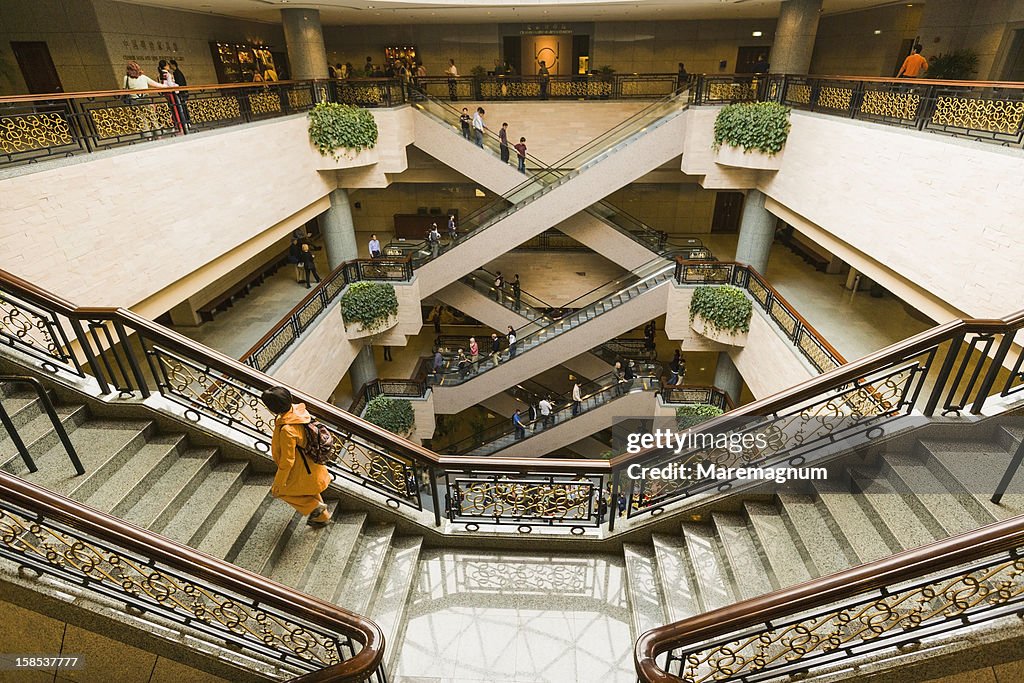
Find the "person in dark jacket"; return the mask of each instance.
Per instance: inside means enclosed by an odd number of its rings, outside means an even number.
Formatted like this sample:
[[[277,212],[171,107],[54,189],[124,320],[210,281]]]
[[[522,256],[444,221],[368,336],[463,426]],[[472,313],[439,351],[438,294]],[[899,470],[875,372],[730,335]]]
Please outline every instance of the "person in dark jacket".
[[[184,125],[190,125],[188,109],[186,105],[189,95],[189,93],[179,91],[177,94],[177,100],[181,119]],[[175,59],[170,59],[169,64],[174,82],[179,86],[184,87],[188,86],[186,77],[180,69]]]
[[[491,357],[494,365],[497,366],[500,361],[501,344],[500,339],[496,333],[492,333],[492,338],[491,345],[492,353]]]
[[[317,272],[313,254],[308,243],[301,244],[300,260],[305,272],[305,285],[308,290],[311,286],[310,279],[310,274],[314,277],[316,282],[320,283],[321,279]]]
[[[513,412],[512,420],[515,431],[515,440],[520,440],[525,438],[526,433],[519,410],[517,409]]]

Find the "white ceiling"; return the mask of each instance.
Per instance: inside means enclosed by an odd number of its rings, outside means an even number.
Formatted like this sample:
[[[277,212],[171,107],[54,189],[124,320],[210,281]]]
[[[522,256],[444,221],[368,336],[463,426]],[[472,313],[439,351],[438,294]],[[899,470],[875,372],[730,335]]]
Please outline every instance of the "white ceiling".
[[[280,21],[280,8],[310,8],[320,10],[322,22],[329,25],[448,23],[636,21],[643,20],[768,18],[778,16],[780,0],[423,0],[267,0],[123,0],[134,4],[166,7],[276,23]],[[823,13],[842,12],[879,6],[910,3],[888,0],[823,0]]]

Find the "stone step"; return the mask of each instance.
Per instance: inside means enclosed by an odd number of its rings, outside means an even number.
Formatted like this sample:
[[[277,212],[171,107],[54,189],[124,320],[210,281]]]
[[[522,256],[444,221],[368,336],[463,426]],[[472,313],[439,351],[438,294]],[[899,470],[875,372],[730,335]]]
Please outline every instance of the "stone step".
[[[92,507],[109,512],[128,509],[138,501],[172,465],[176,459],[183,456],[187,446],[187,437],[179,432],[169,434],[159,434],[149,437],[146,444],[115,472],[108,473],[105,480],[92,492],[83,499],[76,490],[75,496]]]
[[[668,623],[660,581],[658,575],[657,559],[653,548],[646,545],[628,543],[623,545],[623,550],[627,583],[627,595],[630,606],[632,637],[634,641],[644,632],[664,625]]]
[[[299,523],[291,527],[291,536],[277,558],[272,569],[267,575],[277,581],[286,585],[297,587],[303,585],[307,569],[323,551],[325,544],[333,540],[329,528],[337,521],[333,519],[337,513],[337,501],[325,501],[332,516],[332,523],[325,527],[319,528],[312,527],[306,524],[306,517],[300,517]]]
[[[215,465],[217,452],[215,448],[188,449],[183,455],[172,463],[141,496],[130,494],[110,510],[111,513],[143,528],[151,528],[162,515],[173,516]]]
[[[869,517],[857,502],[855,495],[850,489],[849,485],[833,481],[814,481],[813,485],[817,494],[817,505],[830,530],[838,540],[853,551],[859,563],[865,563],[885,557],[899,551],[899,547],[891,547],[889,543],[877,530]]]
[[[272,498],[265,498],[256,516],[240,538],[242,543],[230,561],[234,564],[265,576],[270,576],[278,558],[298,530],[300,525],[305,528],[305,517],[298,514],[288,503]],[[269,493],[269,486],[264,492]]]
[[[750,599],[771,592],[779,587],[777,580],[761,553],[758,546],[746,521],[742,516],[732,513],[714,512],[712,518],[715,528],[726,556],[736,589],[739,594],[739,599]]]
[[[402,627],[408,599],[418,572],[418,560],[422,544],[422,536],[404,536],[392,539],[389,555],[386,561],[384,572],[369,610],[368,617],[380,627],[384,634],[385,642],[393,645],[392,651],[387,657],[389,668],[396,661],[400,649],[398,635]]]
[[[151,529],[181,543],[194,547],[225,511],[229,509],[233,498],[245,481],[245,474],[249,466],[247,461],[224,460],[218,463],[202,480],[188,499],[180,504],[173,515],[169,514],[172,507],[159,516]]]
[[[907,504],[921,519],[926,520],[930,531],[939,538],[957,535],[996,521],[993,515],[977,505],[977,501],[967,493],[949,490],[923,461],[903,454],[887,454],[884,458],[884,470],[889,481],[902,496]]]
[[[36,393],[32,390],[11,385],[7,383],[0,383],[0,402],[16,428],[22,428],[38,416],[44,414],[43,408]],[[6,430],[0,430],[0,435],[7,439]]]
[[[811,559],[819,576],[829,575],[843,570],[858,563],[858,558],[848,544],[836,538],[817,504],[817,499],[814,495],[779,493],[777,497],[782,514],[791,535],[798,539],[803,554]]]
[[[681,525],[703,612],[709,611],[726,606],[735,601],[735,595],[729,570],[713,526],[697,522],[686,522]]]
[[[84,475],[77,475],[65,448],[59,441],[43,453],[34,454],[39,471],[33,474],[22,474],[27,480],[63,495],[72,495],[80,500],[97,490],[108,477],[132,457],[146,443],[147,435],[154,432],[154,424],[147,421],[88,420],[69,433],[69,437],[86,471]],[[72,493],[81,490],[77,495]]]
[[[998,445],[1009,454],[1013,454],[1020,445],[1024,439],[1024,421],[1019,417],[1015,416],[1001,421],[996,429],[995,438]]]
[[[358,614],[365,614],[381,576],[394,531],[394,524],[372,523],[364,527],[351,561],[346,568],[342,589],[336,602],[349,610]]]
[[[300,587],[304,592],[329,602],[336,602],[340,596],[345,571],[352,559],[352,554],[360,538],[362,529],[366,520],[366,514],[362,512],[340,512],[336,509],[333,514],[332,521],[324,530],[326,536],[318,554],[313,557],[300,579],[295,585]]]
[[[970,494],[980,508],[1000,520],[1024,513],[1024,471],[1017,471],[999,505],[992,504],[990,500],[1010,464],[1011,455],[994,444],[989,444],[986,450],[977,450],[970,452],[969,457],[955,449],[955,443],[927,440],[920,441],[930,456],[926,463],[939,480],[948,488]]]
[[[810,559],[802,554],[790,534],[782,517],[774,506],[769,503],[747,501],[743,505],[761,555],[766,558],[781,588],[801,583],[812,578]]]
[[[39,412],[18,429],[18,433],[34,460],[61,443],[48,416],[44,412]],[[0,427],[0,469],[11,474],[23,475],[29,472],[6,430]],[[62,426],[69,435],[88,420],[88,409],[83,405],[59,405],[54,407]]]
[[[853,471],[851,475],[853,484],[858,493],[856,500],[884,539],[904,550],[917,548],[936,540],[935,536],[907,504],[891,483],[883,479],[881,475],[874,475]]]
[[[663,591],[664,603],[669,622],[674,622],[701,613],[701,608],[696,581],[693,575],[684,538],[657,534],[652,534],[652,540],[655,552],[658,579]]]
[[[195,548],[201,551],[232,562],[255,527],[262,520],[265,509],[272,500],[269,494],[269,488],[272,481],[272,474],[248,477],[234,496],[230,506],[213,524],[204,538],[199,541]]]

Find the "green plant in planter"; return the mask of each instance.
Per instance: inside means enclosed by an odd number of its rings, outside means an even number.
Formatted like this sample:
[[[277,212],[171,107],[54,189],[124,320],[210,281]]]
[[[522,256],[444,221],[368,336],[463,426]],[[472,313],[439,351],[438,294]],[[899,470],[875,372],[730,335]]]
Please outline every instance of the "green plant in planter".
[[[684,405],[676,408],[676,417],[678,428],[684,430],[691,428],[701,423],[723,414],[724,411],[717,407],[709,404],[693,404],[689,405]]]
[[[480,65],[478,65],[473,67],[470,71],[470,75],[479,78],[485,77],[487,74],[487,69]]]
[[[774,102],[758,102],[754,103],[739,103],[726,106],[721,109],[715,120],[713,148],[717,150],[722,144],[743,148],[745,152],[759,151],[769,155],[779,153],[786,142],[791,126],[789,119],[789,108]]]
[[[346,324],[353,323],[360,323],[366,331],[372,332],[380,328],[390,318],[398,313],[398,302],[394,286],[388,283],[368,282],[359,282],[351,284],[341,298],[340,303],[343,319]]]
[[[414,411],[411,402],[406,399],[396,399],[385,396],[377,396],[369,401],[362,417],[366,420],[391,432],[400,435],[405,435],[411,432],[415,423]]]
[[[610,76],[617,71],[609,65],[604,65],[599,67],[595,72],[603,76]]]
[[[752,304],[742,290],[729,284],[718,286],[702,286],[695,289],[691,302],[689,318],[691,323],[698,314],[707,325],[729,334],[745,333],[749,331],[749,326],[752,315]]]
[[[324,157],[329,154],[335,158],[339,158],[338,150],[350,150],[356,152],[375,147],[378,137],[378,129],[375,119],[368,110],[348,105],[324,102],[319,102],[309,114],[309,132],[311,140]]]
[[[971,80],[977,72],[979,56],[975,51],[968,49],[961,49],[935,56],[929,64],[928,69],[923,77],[931,79],[956,80]]]

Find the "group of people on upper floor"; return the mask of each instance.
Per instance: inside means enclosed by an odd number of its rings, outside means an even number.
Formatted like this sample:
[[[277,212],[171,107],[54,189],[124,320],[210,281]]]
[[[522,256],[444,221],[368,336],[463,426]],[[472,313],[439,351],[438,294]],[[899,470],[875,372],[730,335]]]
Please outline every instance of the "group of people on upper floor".
[[[157,73],[159,79],[155,80],[146,75],[137,61],[127,61],[125,69],[125,77],[122,85],[124,90],[146,90],[152,88],[175,88],[188,86],[187,80],[175,59],[168,60],[162,59],[158,62]],[[172,92],[165,95],[170,105],[172,119],[175,129],[182,132],[189,126],[189,119],[186,104],[188,92]]]
[[[339,62],[332,66],[328,64],[328,76],[332,79],[367,78],[399,78],[406,82],[410,82],[416,78],[426,76],[426,70],[421,60],[416,60],[410,57],[400,57],[392,59],[387,59],[381,64],[375,63],[372,56],[367,56],[361,69],[357,69],[349,62],[343,63]]]

